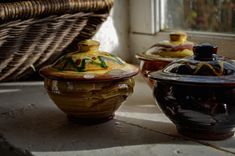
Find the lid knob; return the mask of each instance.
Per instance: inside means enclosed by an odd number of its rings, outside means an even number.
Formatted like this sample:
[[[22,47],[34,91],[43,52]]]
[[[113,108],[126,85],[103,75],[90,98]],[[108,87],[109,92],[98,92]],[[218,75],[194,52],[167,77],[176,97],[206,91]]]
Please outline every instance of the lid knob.
[[[170,34],[170,41],[173,42],[185,42],[187,40],[187,36],[186,33],[182,32],[173,32],[171,33]]]
[[[78,47],[79,48],[78,52],[86,52],[98,50],[100,43],[97,41],[93,40],[89,39],[91,40],[86,40],[79,42]]]
[[[193,47],[193,51],[195,56],[194,59],[197,60],[205,61],[209,61],[214,59],[213,54],[216,54],[217,52],[218,47],[214,45],[208,43],[204,43]]]

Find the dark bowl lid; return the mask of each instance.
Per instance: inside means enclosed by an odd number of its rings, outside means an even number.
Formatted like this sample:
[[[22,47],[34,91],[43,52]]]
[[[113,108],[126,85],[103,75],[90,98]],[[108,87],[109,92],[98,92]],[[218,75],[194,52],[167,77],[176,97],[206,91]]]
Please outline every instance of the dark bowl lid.
[[[171,63],[162,70],[157,72],[154,72],[149,75],[151,79],[162,80],[189,83],[211,83],[216,84],[220,83],[227,84],[235,83],[235,61],[227,58],[216,55],[217,49],[217,47],[207,43],[206,44],[202,44],[200,45],[194,46],[193,50],[194,52],[194,56],[181,59],[179,59]]]

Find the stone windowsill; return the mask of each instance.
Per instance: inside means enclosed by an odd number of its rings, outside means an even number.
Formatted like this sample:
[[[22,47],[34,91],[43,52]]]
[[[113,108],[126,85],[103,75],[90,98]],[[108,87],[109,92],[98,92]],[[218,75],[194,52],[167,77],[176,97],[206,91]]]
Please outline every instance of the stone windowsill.
[[[57,108],[49,98],[43,87],[43,82],[0,83],[0,132],[10,143],[19,148],[31,151],[33,155],[46,156],[56,156],[61,155],[65,156],[76,155],[82,156],[83,155],[102,155],[100,156],[121,155],[135,156],[139,155],[154,156],[159,155],[163,156],[174,155],[211,155],[215,156],[228,155],[235,155],[235,141],[234,137],[223,141],[201,141],[189,139],[178,135],[175,126],[161,112],[155,104],[153,99],[151,90],[146,84],[141,77],[136,76],[136,85],[134,94],[119,108],[114,119],[102,124],[92,125],[87,126],[75,124],[68,122],[66,115]]]

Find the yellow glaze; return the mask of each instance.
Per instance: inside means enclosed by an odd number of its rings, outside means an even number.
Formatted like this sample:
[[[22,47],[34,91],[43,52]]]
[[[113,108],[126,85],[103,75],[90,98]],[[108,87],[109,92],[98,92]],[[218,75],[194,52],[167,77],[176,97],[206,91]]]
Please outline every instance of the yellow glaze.
[[[194,43],[187,41],[187,34],[183,32],[174,32],[170,34],[170,40],[167,40],[161,41],[153,46],[153,47],[144,54],[149,55],[150,55],[154,57],[154,55],[158,57],[169,58],[180,58],[193,55],[192,46],[193,48]]]
[[[103,82],[91,82],[73,81],[69,82],[47,79],[45,79],[45,86],[49,95],[56,105],[64,112],[70,117],[77,118],[77,120],[97,120],[101,119],[108,118],[114,115],[114,113],[119,107],[133,91],[134,84],[134,80],[131,78],[128,79],[120,80],[112,82],[113,81]]]
[[[64,56],[57,61],[52,65],[44,68],[40,71],[42,75],[52,78],[73,79],[84,79],[82,78],[89,79],[105,79],[129,76],[135,75],[138,71],[138,68],[132,65],[128,64],[120,58],[111,54],[107,52],[99,51],[99,42],[92,40],[86,40],[79,43],[79,51],[71,53]]]
[[[182,58],[188,56],[192,56],[193,55],[192,50],[184,49],[185,50],[175,51],[174,52],[168,51],[163,51],[165,52],[162,51],[157,54],[163,57],[178,58]]]
[[[64,112],[65,112],[70,120],[75,122],[90,123],[96,123],[105,121],[111,119],[114,115],[114,113],[119,107],[133,91],[134,81],[132,77],[138,73],[138,68],[121,60],[120,58],[106,52],[98,51],[99,42],[92,40],[87,40],[79,43],[79,51],[65,55],[52,65],[44,67],[40,70],[40,74],[44,77],[44,85],[50,97],[59,108]]]

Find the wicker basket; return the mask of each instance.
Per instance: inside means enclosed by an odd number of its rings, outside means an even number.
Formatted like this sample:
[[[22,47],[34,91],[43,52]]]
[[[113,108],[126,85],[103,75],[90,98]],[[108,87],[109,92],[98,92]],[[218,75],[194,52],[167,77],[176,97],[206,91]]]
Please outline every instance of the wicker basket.
[[[63,54],[75,50],[74,48],[79,41],[92,37],[101,23],[105,21],[112,6],[114,0],[5,0],[0,3],[0,81],[9,81],[16,80],[25,76],[40,68],[40,67],[53,61]]]

